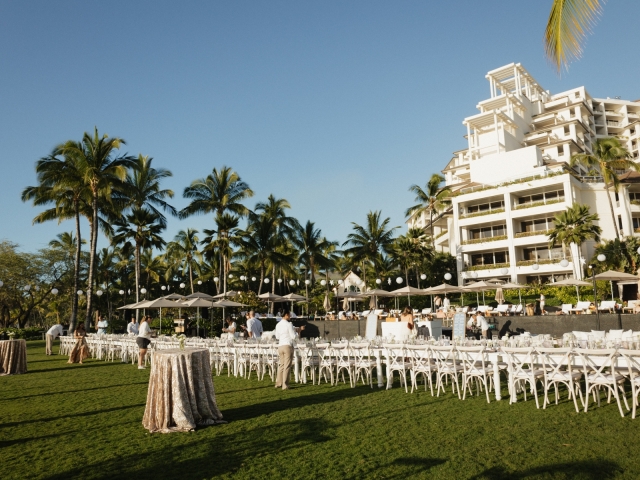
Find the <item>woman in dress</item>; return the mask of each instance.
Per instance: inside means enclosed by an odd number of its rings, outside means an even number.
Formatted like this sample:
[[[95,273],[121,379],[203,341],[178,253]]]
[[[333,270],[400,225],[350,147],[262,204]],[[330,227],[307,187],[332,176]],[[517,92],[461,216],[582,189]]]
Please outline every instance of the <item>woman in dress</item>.
[[[226,320],[227,327],[222,329],[223,332],[228,333],[234,335],[237,327],[235,322],[233,321],[231,317],[227,317]]]
[[[89,357],[89,353],[88,346],[86,340],[86,332],[84,322],[80,322],[76,328],[74,334],[74,338],[77,340],[70,354],[69,358],[68,363],[76,363],[83,364],[83,360]]]
[[[143,370],[145,369],[145,358],[147,351],[149,345],[151,340],[151,333],[150,324],[151,316],[144,316],[140,324],[137,337],[136,342],[139,348],[139,356],[138,369]]]

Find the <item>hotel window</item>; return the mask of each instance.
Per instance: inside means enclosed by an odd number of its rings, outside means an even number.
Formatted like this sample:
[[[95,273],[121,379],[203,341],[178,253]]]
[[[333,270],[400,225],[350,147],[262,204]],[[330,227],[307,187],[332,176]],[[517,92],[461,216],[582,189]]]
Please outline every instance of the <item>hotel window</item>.
[[[564,201],[564,190],[556,190],[554,191],[546,192],[537,194],[527,195],[518,198],[518,205],[525,205],[539,202],[544,201],[545,203],[550,202],[560,201]]]
[[[554,221],[552,217],[523,221],[521,223],[521,232],[541,232],[553,229],[554,227]]]
[[[498,251],[494,252],[490,252],[475,254],[470,255],[471,260],[471,264],[474,266],[491,265],[500,264],[509,262],[509,257],[507,251]]]
[[[633,202],[633,200],[640,201],[640,192],[629,192],[629,197]]]
[[[640,228],[640,218],[636,217],[633,217],[632,220],[634,230]]]
[[[558,260],[563,258],[561,246],[555,246],[551,249],[546,246],[539,246],[537,247],[523,248],[523,260],[528,261],[537,261],[558,259]]]
[[[470,214],[484,212],[488,212],[490,211],[504,208],[504,200],[496,201],[489,203],[481,204],[477,205],[467,206],[467,213]]]
[[[564,127],[564,134],[565,136],[570,135],[570,126],[566,125]]]
[[[484,238],[489,238],[506,235],[506,225],[496,225],[498,226],[481,227],[483,228],[471,229],[469,232],[469,238],[474,240]]]

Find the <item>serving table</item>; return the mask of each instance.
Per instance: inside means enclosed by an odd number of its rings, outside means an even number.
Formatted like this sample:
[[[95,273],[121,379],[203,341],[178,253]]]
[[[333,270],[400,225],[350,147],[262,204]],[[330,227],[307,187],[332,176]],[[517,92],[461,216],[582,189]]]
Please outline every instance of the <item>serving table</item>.
[[[0,375],[9,375],[22,374],[27,372],[27,355],[26,342],[23,338],[16,340],[12,340],[0,341]]]
[[[212,425],[218,423],[225,423],[216,403],[210,364],[209,350],[202,348],[187,348],[183,349],[168,349],[158,350],[153,353],[147,400],[142,425],[151,432],[159,432],[164,433],[193,430],[198,426]]]

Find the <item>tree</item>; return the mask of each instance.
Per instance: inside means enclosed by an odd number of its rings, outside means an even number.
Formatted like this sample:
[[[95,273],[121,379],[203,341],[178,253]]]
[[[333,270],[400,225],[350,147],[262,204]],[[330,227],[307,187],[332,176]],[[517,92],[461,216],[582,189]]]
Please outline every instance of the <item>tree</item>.
[[[71,313],[69,331],[74,332],[77,319],[78,298],[75,292],[79,290],[81,253],[81,246],[84,242],[81,237],[80,224],[80,214],[85,215],[91,222],[92,214],[90,204],[91,195],[85,184],[79,165],[74,156],[64,155],[56,148],[49,156],[41,158],[36,164],[36,170],[39,186],[25,188],[22,193],[22,201],[33,201],[34,206],[48,205],[53,204],[54,206],[37,215],[33,220],[33,224],[58,219],[58,223],[67,219],[75,219],[76,240],[74,264],[74,276],[73,295],[71,295]]]
[[[116,231],[112,241],[117,244],[121,244],[131,240],[135,247],[135,278],[136,302],[140,301],[139,297],[140,283],[140,274],[141,270],[140,257],[142,249],[157,248],[163,247],[166,243],[161,236],[164,226],[158,216],[154,212],[141,208],[136,207],[130,213],[125,215],[116,224]]]
[[[391,218],[381,219],[381,211],[370,212],[367,215],[367,222],[364,227],[352,221],[354,231],[347,236],[347,241],[344,242],[342,246],[350,245],[350,247],[344,250],[344,253],[352,256],[354,261],[362,263],[365,276],[363,279],[366,283],[366,264],[371,263],[375,265],[375,261],[381,253],[390,253],[393,240],[393,232],[400,227],[387,228]]]
[[[433,230],[433,220],[434,214],[438,213],[452,202],[450,200],[451,191],[448,186],[440,187],[445,178],[438,174],[433,174],[426,184],[424,189],[417,185],[412,185],[408,190],[416,195],[415,201],[419,203],[407,209],[405,213],[406,217],[414,216],[418,217],[423,213],[428,213],[430,220],[429,222],[432,247],[435,249],[435,240]]]
[[[588,168],[596,168],[602,175],[609,204],[612,219],[617,238],[620,239],[620,235],[611,197],[609,189],[611,185],[615,192],[618,193],[620,181],[617,172],[625,170],[629,170],[640,171],[640,166],[630,159],[630,155],[627,149],[621,145],[620,141],[616,138],[601,138],[596,140],[593,146],[593,154],[586,153],[573,155],[571,159],[571,165],[574,166],[580,164]]]
[[[215,167],[211,174],[206,177],[193,181],[190,186],[185,188],[182,196],[191,200],[190,204],[179,212],[179,216],[182,220],[192,215],[213,213],[216,222],[221,219],[225,213],[232,213],[240,217],[247,216],[248,210],[241,202],[246,199],[252,197],[254,193],[249,187],[247,183],[243,182],[238,174],[226,165],[218,171]],[[220,260],[220,277],[223,277],[224,260],[222,251],[219,252]],[[217,233],[219,240],[223,234],[218,224]]]
[[[559,242],[562,244],[563,256],[565,256],[566,245],[573,243],[577,245],[578,251],[583,242],[590,239],[599,240],[601,232],[601,228],[592,222],[598,222],[599,218],[597,214],[591,214],[588,205],[579,204],[575,204],[558,214],[554,218],[554,228],[548,236],[550,248]],[[581,267],[579,258],[574,258],[573,252],[571,252],[574,267],[576,272]]]
[[[127,174],[127,168],[135,168],[135,158],[126,155],[113,158],[114,152],[126,143],[118,137],[110,138],[106,135],[100,136],[96,127],[93,135],[85,132],[81,141],[69,141],[57,147],[57,151],[64,156],[72,157],[83,179],[84,184],[88,189],[91,195],[90,243],[89,262],[89,268],[87,282],[87,324],[91,322],[92,306],[92,296],[94,280],[94,271],[97,246],[97,239],[99,223],[99,212],[102,202],[106,203],[110,202],[112,191],[121,185]]]
[[[167,244],[166,252],[165,256],[168,267],[167,273],[170,277],[176,269],[181,269],[189,278],[191,293],[194,293],[193,280],[193,271],[199,271],[199,264],[202,260],[202,254],[198,249],[198,244],[199,240],[197,236],[198,231],[190,228],[186,230],[180,230],[173,240]]]
[[[598,0],[553,0],[551,11],[548,19],[544,37],[545,52],[548,59],[554,66],[558,72],[567,67],[571,60],[580,58],[584,41],[589,30],[595,25],[596,21],[602,10],[602,3]]]
[[[291,239],[294,245],[299,251],[298,261],[304,266],[311,276],[311,284],[315,286],[315,273],[320,269],[332,268],[334,262],[325,254],[330,246],[337,246],[337,242],[331,242],[322,236],[320,228],[316,229],[314,222],[308,221],[303,228],[299,225]]]

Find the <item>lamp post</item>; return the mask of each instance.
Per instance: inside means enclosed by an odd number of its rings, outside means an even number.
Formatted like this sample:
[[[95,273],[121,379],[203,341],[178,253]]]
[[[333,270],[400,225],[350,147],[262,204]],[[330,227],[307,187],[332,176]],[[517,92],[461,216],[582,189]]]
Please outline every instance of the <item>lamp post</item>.
[[[600,330],[600,322],[598,305],[597,298],[596,275],[596,268],[595,270],[596,265],[590,263],[589,268],[590,270],[591,268],[593,286],[594,296],[594,303],[596,310],[597,325],[597,329]],[[596,257],[599,262],[603,262],[606,260],[606,256],[604,254],[600,254]]]

